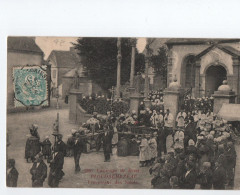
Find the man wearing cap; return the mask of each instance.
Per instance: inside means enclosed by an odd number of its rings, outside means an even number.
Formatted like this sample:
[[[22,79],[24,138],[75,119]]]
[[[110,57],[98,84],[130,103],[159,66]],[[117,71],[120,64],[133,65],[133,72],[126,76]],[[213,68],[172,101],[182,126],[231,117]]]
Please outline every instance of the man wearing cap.
[[[43,155],[41,152],[35,156],[35,160],[31,169],[30,168],[30,172],[32,176],[32,187],[43,187],[43,183],[45,180],[47,176],[47,167],[43,160]]]
[[[17,187],[18,176],[19,174],[16,168],[15,167],[15,160],[13,159],[9,159],[7,162],[7,176],[6,183],[7,187]]]

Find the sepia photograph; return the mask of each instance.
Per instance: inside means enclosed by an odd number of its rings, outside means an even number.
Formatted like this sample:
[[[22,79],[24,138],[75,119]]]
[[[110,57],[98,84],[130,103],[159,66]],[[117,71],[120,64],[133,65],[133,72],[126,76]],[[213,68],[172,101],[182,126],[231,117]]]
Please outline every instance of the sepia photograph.
[[[6,144],[6,186],[10,188],[100,188],[123,189],[159,189],[240,190],[240,38],[204,38],[126,37],[56,36],[7,36],[7,49]]]

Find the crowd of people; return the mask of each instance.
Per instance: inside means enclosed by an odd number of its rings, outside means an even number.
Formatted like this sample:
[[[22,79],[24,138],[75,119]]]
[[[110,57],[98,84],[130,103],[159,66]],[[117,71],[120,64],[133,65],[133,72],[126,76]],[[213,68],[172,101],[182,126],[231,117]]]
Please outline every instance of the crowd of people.
[[[77,130],[72,129],[66,144],[62,141],[62,134],[56,134],[56,141],[53,145],[47,136],[42,142],[37,131],[38,127],[35,123],[30,128],[30,137],[26,140],[25,157],[27,162],[34,162],[30,172],[32,176],[32,187],[42,187],[44,182],[47,177],[47,171],[48,167],[43,160],[45,158],[49,164],[48,186],[57,188],[64,175],[63,169],[64,157],[74,156],[75,173],[79,173],[81,169],[79,163],[82,152],[83,153],[94,147],[98,152],[103,147],[104,158],[104,162],[109,162],[111,157],[113,147],[117,147],[117,155],[122,156],[133,155],[139,157],[139,167],[149,167],[149,172],[153,177],[151,181],[152,188],[167,189],[194,189],[198,183],[201,189],[219,189],[232,188],[234,185],[234,177],[236,162],[236,154],[231,124],[224,120],[214,115],[209,105],[211,101],[199,100],[204,101],[207,106],[202,109],[196,107],[192,110],[183,106],[175,118],[169,109],[164,110],[163,101],[157,97],[151,97],[152,102],[159,100],[158,108],[154,105],[147,109],[141,102],[138,113],[133,110],[129,113],[116,114],[112,111],[107,111],[107,115],[101,115],[97,112],[93,112],[93,116],[83,124]],[[14,166],[15,162],[13,158],[8,160],[7,182],[8,186],[17,186],[17,181],[18,173]],[[167,139],[170,139],[170,146],[167,148]],[[187,98],[183,105],[187,105]]]
[[[211,97],[204,97],[198,98],[194,98],[189,95],[186,95],[184,99],[183,106],[182,104],[183,109],[187,112],[187,111],[198,110],[202,110],[203,112],[207,112],[209,110],[213,111],[214,99],[211,95]]]
[[[83,96],[79,102],[79,104],[88,114],[92,114],[95,112],[106,115],[107,113],[107,111],[111,110],[116,114],[118,115],[122,113],[127,113],[128,109],[129,111],[129,106],[128,102],[124,101],[120,98],[113,100],[112,98],[108,98],[103,95],[94,95],[94,94],[90,96]]]
[[[166,188],[194,189],[197,183],[199,184],[201,189],[225,189],[225,187],[232,188],[234,185],[234,172],[236,164],[236,152],[234,146],[234,141],[231,136],[231,126],[226,121],[219,119],[210,112],[206,113],[200,111],[196,113],[195,111],[189,116],[184,111],[180,111],[176,118],[176,129],[172,131],[166,130],[163,124],[158,130],[159,137],[156,137],[156,140],[161,140],[161,134],[172,134],[173,142],[172,149],[163,155],[161,154],[162,150],[158,152],[158,157],[155,164],[150,168],[150,172],[153,176],[152,183],[153,188]]]

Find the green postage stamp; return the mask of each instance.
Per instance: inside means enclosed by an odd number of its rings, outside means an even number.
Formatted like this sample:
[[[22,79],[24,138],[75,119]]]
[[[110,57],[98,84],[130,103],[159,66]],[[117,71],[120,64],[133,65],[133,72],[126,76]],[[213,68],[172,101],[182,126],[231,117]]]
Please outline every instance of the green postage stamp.
[[[13,70],[13,80],[15,100],[15,107],[30,106],[47,106],[48,104],[48,100],[47,79],[47,75],[46,70],[42,67],[32,65],[34,66],[14,67]]]

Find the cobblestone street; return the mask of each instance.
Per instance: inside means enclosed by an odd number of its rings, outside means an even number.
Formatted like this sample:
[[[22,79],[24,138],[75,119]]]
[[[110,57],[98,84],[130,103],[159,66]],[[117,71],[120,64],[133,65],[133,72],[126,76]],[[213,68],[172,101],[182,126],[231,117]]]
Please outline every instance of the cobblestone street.
[[[103,162],[103,152],[101,151],[97,153],[94,151],[88,154],[82,154],[80,164],[82,171],[78,174],[74,174],[74,162],[73,158],[67,157],[65,158],[64,169],[65,175],[59,186],[60,187],[79,188],[77,187],[88,188],[150,188],[151,177],[148,171],[149,167],[139,168],[138,157],[133,156],[127,157],[118,157],[116,154],[116,149],[113,149],[113,154],[111,157],[111,162]],[[31,176],[29,171],[33,163],[26,163],[24,156],[25,143],[27,138],[26,136],[29,132],[29,126],[33,123],[37,123],[39,126],[39,132],[41,140],[47,135],[51,137],[51,141],[53,144],[53,136],[51,136],[53,123],[57,115],[57,111],[54,109],[50,109],[46,110],[42,110],[25,113],[16,113],[8,114],[7,119],[8,132],[11,145],[7,148],[8,158],[14,158],[16,161],[16,166],[19,172],[18,187],[31,187]],[[60,131],[64,136],[63,140],[66,141],[71,129],[77,126],[74,124],[69,124],[68,119],[68,109],[64,108],[60,110]],[[114,179],[109,179],[107,175],[110,175],[107,173],[103,173],[104,170],[115,170],[119,171],[122,170],[121,175],[125,175],[124,178]],[[240,189],[240,159],[238,155],[237,162],[235,182],[235,189]],[[44,187],[48,187],[47,178],[44,183]],[[238,154],[240,149],[238,144],[236,148]],[[99,178],[99,175],[104,175],[106,178]],[[168,141],[168,147],[171,145],[170,141]]]

